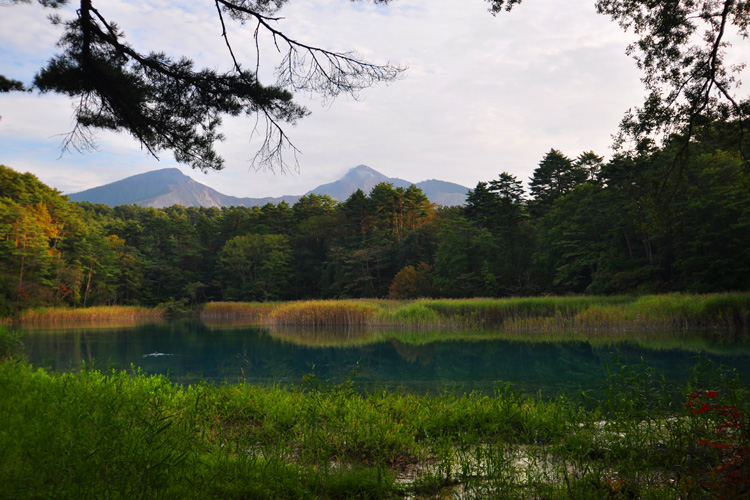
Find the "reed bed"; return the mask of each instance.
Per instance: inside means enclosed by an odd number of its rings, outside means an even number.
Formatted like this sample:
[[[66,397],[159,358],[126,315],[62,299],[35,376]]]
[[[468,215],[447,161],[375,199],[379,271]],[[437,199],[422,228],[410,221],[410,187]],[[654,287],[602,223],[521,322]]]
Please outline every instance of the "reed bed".
[[[412,327],[426,327],[447,326],[452,323],[435,309],[428,307],[424,301],[402,302],[399,306],[384,310],[379,311],[377,316],[374,320],[380,325],[398,325]]]
[[[303,326],[344,325],[423,327],[470,327],[493,325],[511,331],[576,329],[581,330],[693,328],[747,328],[750,324],[750,293],[728,293],[705,295],[673,294],[636,297],[628,296],[588,297],[547,297],[492,299],[423,299],[411,301],[374,300],[368,301],[348,300],[307,301],[276,304],[261,316],[264,323],[270,325],[299,325]]]
[[[388,300],[320,300],[289,302],[212,302],[201,306],[197,314],[200,318],[209,320],[242,318],[266,325],[330,326],[334,325],[423,328],[464,328],[493,325],[509,331],[638,329],[695,328],[750,328],[750,293],[724,293],[704,295],[675,294],[640,296],[574,297],[536,297],[493,299],[423,299],[406,301]],[[49,324],[166,318],[165,309],[134,306],[101,306],[86,308],[42,308],[23,311],[15,320],[29,324]]]
[[[578,313],[596,305],[620,305],[632,302],[633,298],[625,296],[597,297],[578,296],[574,297],[537,297],[494,299],[427,300],[421,302],[424,306],[437,312],[442,317],[460,322],[479,323],[485,323],[489,322],[502,323],[509,321],[543,318],[547,320],[551,318],[557,321],[568,321]]]
[[[98,321],[129,320],[137,320],[148,319],[159,320],[164,318],[164,309],[136,306],[96,306],[85,308],[38,308],[22,311],[16,319],[20,322],[27,323],[43,323],[48,324],[89,322]]]
[[[268,322],[279,325],[301,325],[314,327],[325,325],[369,325],[379,309],[373,301],[342,300],[340,301],[309,301],[285,303],[272,310],[264,319]]]
[[[210,302],[201,306],[199,313],[199,317],[208,319],[234,317],[260,317],[267,314],[277,308],[282,303],[272,302]]]
[[[706,327],[722,328],[733,327],[745,328],[750,326],[750,294],[727,294],[698,295],[674,294],[642,297],[632,302],[620,306],[606,305],[598,305],[577,313],[571,321],[571,327],[584,329],[631,328],[643,329],[656,328],[673,328]]]

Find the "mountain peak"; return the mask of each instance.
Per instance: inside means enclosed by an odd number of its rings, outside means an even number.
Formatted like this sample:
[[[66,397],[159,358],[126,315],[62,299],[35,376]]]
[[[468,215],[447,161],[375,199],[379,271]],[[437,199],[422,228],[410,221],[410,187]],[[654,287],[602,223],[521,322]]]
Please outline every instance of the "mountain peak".
[[[179,168],[175,167],[168,167],[161,169],[152,172],[160,172],[172,174],[177,176],[178,175],[182,177],[189,177],[180,170]]]
[[[300,196],[285,196],[277,198],[241,198],[225,195],[192,179],[177,168],[171,167],[139,174],[99,187],[68,195],[71,201],[86,201],[114,206],[118,205],[135,204],[143,206],[164,207],[173,205],[214,207],[233,206],[261,206],[267,203],[278,203],[283,200],[290,204],[296,203]],[[349,170],[340,180],[318,186],[306,194],[327,195],[336,200],[344,202],[357,188],[369,193],[374,186],[382,182],[389,182],[395,187],[407,188],[412,182],[397,178],[391,178],[365,165],[359,165]],[[464,203],[468,189],[460,185],[432,180],[416,184],[432,202],[443,205],[459,205]]]
[[[358,180],[370,178],[386,178],[386,176],[377,171],[370,167],[362,164],[350,169],[344,176],[342,179],[358,179]]]
[[[86,201],[105,204],[112,206],[135,203],[148,206],[148,201],[170,193],[177,187],[182,187],[194,182],[190,177],[182,173],[178,168],[171,167],[138,174],[103,186],[93,188],[77,193],[68,194],[71,201]]]
[[[139,175],[144,176],[141,178],[148,178],[146,177],[155,178],[166,179],[183,182],[190,180],[192,180],[192,178],[182,172],[179,168],[173,167],[169,167],[161,169],[147,172]]]

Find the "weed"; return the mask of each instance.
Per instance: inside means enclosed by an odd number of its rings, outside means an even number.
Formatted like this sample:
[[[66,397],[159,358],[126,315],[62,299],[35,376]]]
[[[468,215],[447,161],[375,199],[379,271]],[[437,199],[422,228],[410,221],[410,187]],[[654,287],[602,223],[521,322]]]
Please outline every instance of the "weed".
[[[549,331],[628,331],[701,327],[742,329],[750,326],[750,293],[725,293],[706,295],[671,294],[636,297],[625,296],[527,297],[522,298],[441,300],[423,299],[411,301],[385,300],[317,300],[311,301],[249,303],[215,302],[199,306],[199,316],[203,319],[230,318],[246,318],[270,326],[349,326],[431,328],[476,327],[490,325],[498,326],[508,332]],[[117,306],[82,308],[43,308],[23,311],[16,320],[29,323],[79,322],[83,321],[146,318],[154,319],[191,313],[185,302],[173,301],[157,308]]]
[[[28,309],[19,314],[17,321],[25,323],[70,323],[130,319],[163,319],[163,310],[138,306],[97,306],[86,308],[65,308],[61,307]]]
[[[0,324],[0,361],[22,359],[24,352],[24,346],[22,341],[23,333],[11,330]]]
[[[311,375],[300,386],[252,385],[175,385],[164,377],[86,369],[73,373],[50,374],[21,362],[0,362],[0,481],[3,498],[347,498],[425,498],[448,494],[472,498],[624,499],[629,498],[724,498],[749,492],[750,441],[745,419],[750,407],[748,389],[731,372],[700,362],[687,386],[665,384],[648,365],[611,365],[600,390],[579,400],[522,394],[505,385],[491,395],[452,392],[424,395],[385,391],[372,393],[355,391],[355,376],[337,385]]]

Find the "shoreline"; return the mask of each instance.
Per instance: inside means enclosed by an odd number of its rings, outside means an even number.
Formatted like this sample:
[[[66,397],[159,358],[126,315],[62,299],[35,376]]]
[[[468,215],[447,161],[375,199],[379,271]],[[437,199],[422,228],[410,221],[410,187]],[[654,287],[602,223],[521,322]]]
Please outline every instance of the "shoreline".
[[[498,299],[427,299],[405,300],[371,299],[342,299],[254,303],[232,302],[213,302],[201,305],[178,316],[205,319],[252,317],[264,326],[351,326],[427,328],[460,328],[490,326],[502,328],[508,331],[615,330],[687,329],[692,328],[747,329],[750,325],[750,292],[694,295],[677,293],[663,295],[627,296],[575,296],[506,298]],[[99,306],[88,308],[42,308],[23,311],[16,318],[2,320],[4,324],[21,323],[44,324],[77,323],[118,320],[161,320],[176,316],[164,306],[150,307],[134,306]]]

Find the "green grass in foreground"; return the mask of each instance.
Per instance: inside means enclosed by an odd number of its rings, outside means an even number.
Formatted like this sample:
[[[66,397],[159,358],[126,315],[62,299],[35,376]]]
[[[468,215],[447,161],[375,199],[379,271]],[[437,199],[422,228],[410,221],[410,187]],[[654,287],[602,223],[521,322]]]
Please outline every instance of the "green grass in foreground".
[[[457,492],[464,498],[622,499],[627,498],[679,499],[750,495],[750,440],[745,422],[750,403],[748,389],[731,376],[704,365],[696,368],[694,380],[684,388],[665,387],[648,367],[615,366],[600,399],[546,401],[500,388],[492,397],[473,394],[448,394],[429,396],[395,393],[360,394],[350,381],[330,388],[312,378],[296,387],[237,385],[180,387],[163,377],[90,371],[54,375],[15,361],[0,362],[0,498],[49,498],[188,499],[429,498]]]

